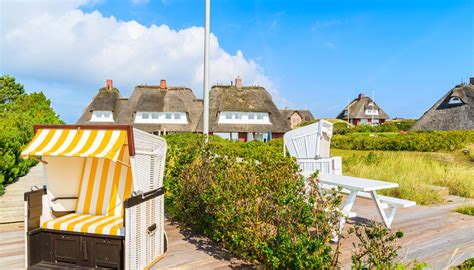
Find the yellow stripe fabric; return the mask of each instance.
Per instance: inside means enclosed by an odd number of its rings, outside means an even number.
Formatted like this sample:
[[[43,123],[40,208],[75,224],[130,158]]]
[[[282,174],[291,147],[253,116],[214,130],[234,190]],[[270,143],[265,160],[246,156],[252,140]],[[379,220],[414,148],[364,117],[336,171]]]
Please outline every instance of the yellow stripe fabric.
[[[58,156],[65,156],[72,155],[75,153],[72,153],[72,152],[80,142],[82,137],[83,137],[84,131],[85,130],[79,130],[76,134],[76,135],[72,140],[69,145],[65,150],[58,154]]]
[[[85,196],[84,203],[84,205],[82,211],[79,211],[79,209],[76,209],[76,212],[82,214],[88,214],[90,213],[90,209],[91,199],[94,194],[93,186],[94,186],[97,170],[98,159],[93,158],[95,159],[90,159],[91,161],[91,166],[89,179],[82,179],[87,181],[86,190],[86,192],[80,192],[82,193],[77,195],[79,195],[79,200],[81,199],[80,197]]]
[[[54,136],[55,132],[54,130],[48,130],[45,138],[35,150],[35,151],[31,153],[31,155],[35,155],[39,152],[41,151],[48,146],[48,143],[52,140],[50,139]]]
[[[96,157],[98,154],[102,153],[109,143],[112,137],[113,131],[111,130],[106,130],[104,136],[104,137],[98,148],[92,153],[88,156],[92,157]]]
[[[72,153],[72,156],[80,156],[86,153],[90,149],[93,144],[95,139],[96,139],[98,132],[98,130],[91,130],[88,136],[84,136],[84,132],[81,137],[80,141],[86,141],[84,145],[81,149],[76,152]]]
[[[127,139],[127,130],[120,130],[80,129],[59,129],[39,129],[30,143],[25,148],[21,155],[25,157],[33,155],[54,156],[74,156],[91,157],[106,158],[112,160],[117,157],[120,150],[126,145]]]
[[[43,154],[44,155],[49,155],[54,152],[55,152],[62,146],[66,139],[69,134],[70,130],[68,129],[66,129],[61,132],[61,135],[59,139],[52,148]]]
[[[115,162],[105,159],[91,158],[87,158],[79,188],[76,213],[83,214],[113,216],[123,216],[123,203],[125,199],[129,198],[132,188],[132,177],[129,163],[128,148],[122,147],[117,159],[121,162]]]
[[[42,228],[75,232],[98,234],[113,235],[119,235],[123,236],[123,217],[109,216],[82,215],[80,214],[68,214],[68,215],[48,221],[42,224]]]
[[[108,176],[109,167],[111,162],[108,160],[104,160],[103,167],[102,175],[101,175],[100,179],[98,196],[95,211],[95,213],[102,213],[102,211],[104,200],[104,196],[101,195],[104,194],[105,196],[105,192]]]
[[[104,156],[107,158],[113,160],[117,152],[122,148],[126,141],[126,131],[121,131],[116,142],[114,143],[112,149]]]
[[[110,202],[112,203],[109,203],[107,211],[107,215],[114,215],[115,213],[115,205],[117,201],[117,198],[119,190],[119,186],[121,177],[121,173],[122,167],[120,166],[115,166],[114,171],[114,175],[111,189],[111,193]],[[123,161],[124,159],[125,151],[125,147],[123,147],[119,154],[118,160]]]

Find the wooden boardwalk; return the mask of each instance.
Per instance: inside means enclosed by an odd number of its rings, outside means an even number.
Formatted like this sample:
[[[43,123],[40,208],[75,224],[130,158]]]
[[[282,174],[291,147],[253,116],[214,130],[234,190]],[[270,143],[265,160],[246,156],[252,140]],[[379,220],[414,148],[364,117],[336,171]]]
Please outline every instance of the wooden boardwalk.
[[[36,166],[31,168],[28,174],[22,177],[16,182],[12,184],[6,186],[4,195],[0,196],[0,223],[4,223],[15,222],[23,221],[24,207],[24,198],[23,196],[24,192],[29,191],[32,186],[36,186],[41,187],[44,185],[44,178],[43,171],[41,166]]]
[[[416,260],[427,263],[434,269],[443,269],[449,266],[454,266],[458,265],[466,259],[474,257],[474,216],[465,215],[454,212],[455,208],[464,203],[474,203],[473,199],[466,199],[454,196],[447,196],[445,204],[425,206],[417,206],[398,210],[392,225],[393,230],[400,230],[404,232],[404,236],[400,241],[402,248],[399,252],[400,258],[404,261]],[[381,221],[373,202],[369,200],[357,199],[353,209],[359,216],[374,220]],[[353,242],[356,240],[352,237],[344,240],[342,243],[341,265],[345,266],[350,265],[350,258]],[[351,224],[357,222],[361,223],[367,221],[361,218],[357,218],[348,222]]]
[[[415,260],[426,262],[435,269],[442,269],[449,265],[457,265],[466,259],[474,257],[474,217],[456,213],[452,210],[468,200],[453,196],[448,196],[446,204],[426,206],[417,206],[399,210],[392,225],[394,229],[400,229],[406,234],[401,242],[402,248],[400,256],[403,261]],[[225,269],[247,267],[242,262],[231,257],[226,251],[219,248],[209,240],[192,234],[167,221],[165,229],[169,238],[168,251],[164,258],[155,265],[153,269]],[[22,223],[0,224],[0,269],[22,268],[24,264],[24,236]],[[42,178],[37,167],[32,169],[29,175],[13,185],[7,187],[7,193],[0,198],[0,223],[21,221],[23,213],[23,192],[29,190],[29,187],[35,183],[33,179]],[[353,209],[359,216],[370,219],[379,220],[374,204],[370,200],[357,199]],[[347,238],[342,243],[341,266],[349,269],[353,238]],[[356,222],[364,222],[363,218],[349,221],[349,224]]]

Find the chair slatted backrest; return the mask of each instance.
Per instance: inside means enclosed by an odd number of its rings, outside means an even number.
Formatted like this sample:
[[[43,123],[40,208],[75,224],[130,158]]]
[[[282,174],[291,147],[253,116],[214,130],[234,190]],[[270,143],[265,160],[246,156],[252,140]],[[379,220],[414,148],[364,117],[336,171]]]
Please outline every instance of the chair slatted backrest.
[[[332,123],[322,120],[304,127],[298,128],[285,133],[284,137],[285,153],[287,148],[290,155],[299,159],[316,159],[329,157],[330,153],[330,142],[332,135]]]
[[[132,186],[132,178],[128,153],[128,148],[124,146],[119,152],[118,162],[114,162],[108,159],[100,158],[87,158],[84,165],[83,173],[79,187],[78,197],[76,209],[76,213],[81,214],[113,216],[123,216],[123,202],[130,197]]]

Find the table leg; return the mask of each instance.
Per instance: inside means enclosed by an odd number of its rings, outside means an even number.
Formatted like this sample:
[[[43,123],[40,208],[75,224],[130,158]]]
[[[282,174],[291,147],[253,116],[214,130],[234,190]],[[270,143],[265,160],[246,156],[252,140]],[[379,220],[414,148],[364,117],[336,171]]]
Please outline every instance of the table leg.
[[[342,211],[343,215],[350,217],[352,217],[356,216],[356,214],[351,212],[353,205],[357,196],[357,191],[351,191],[343,207]],[[339,226],[339,233],[342,233],[344,226],[346,222],[346,218],[344,217],[342,217]],[[337,232],[335,232],[332,241],[334,242],[336,242],[340,239],[338,239]]]
[[[391,209],[390,218],[387,218],[387,217],[383,209],[383,205],[380,201],[376,192],[377,191],[371,191],[370,193],[372,198],[376,205],[380,216],[381,217],[384,224],[387,228],[390,228],[391,223],[393,219],[394,213],[395,215],[396,208],[393,208]]]

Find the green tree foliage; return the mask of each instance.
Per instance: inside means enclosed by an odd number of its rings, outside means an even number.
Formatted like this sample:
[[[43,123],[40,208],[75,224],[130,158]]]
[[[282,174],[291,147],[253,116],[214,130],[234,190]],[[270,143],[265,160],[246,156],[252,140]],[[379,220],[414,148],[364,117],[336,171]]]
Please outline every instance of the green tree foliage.
[[[15,78],[11,76],[7,75],[4,75],[0,77],[0,103],[3,104],[8,103],[17,98],[17,97],[25,94],[25,91],[23,85],[19,83],[16,83]]]
[[[3,184],[12,182],[18,177],[26,174],[31,166],[35,164],[32,160],[24,160],[19,156],[24,146],[33,138],[33,124],[57,124],[62,123],[58,116],[51,107],[51,103],[42,92],[36,93],[26,94],[22,84],[16,83],[14,78],[8,75],[0,76],[0,82],[3,82],[0,86],[0,94],[6,102],[0,103],[0,194],[3,193]]]

